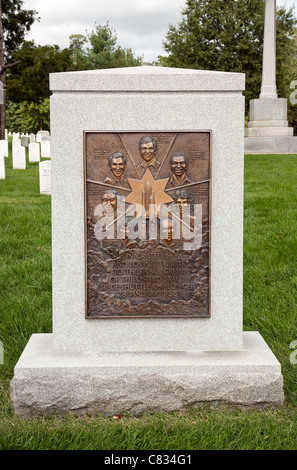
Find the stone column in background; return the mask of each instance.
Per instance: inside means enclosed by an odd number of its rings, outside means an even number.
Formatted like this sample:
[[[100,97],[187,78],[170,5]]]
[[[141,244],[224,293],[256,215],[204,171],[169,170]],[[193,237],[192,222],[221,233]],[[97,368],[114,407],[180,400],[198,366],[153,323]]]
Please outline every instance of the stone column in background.
[[[278,98],[276,84],[276,0],[266,0],[265,9],[264,39],[263,50],[262,80],[261,91],[259,98],[250,100],[250,112],[248,126],[245,130],[245,153],[281,154],[282,153],[296,153],[297,149],[297,138],[293,136],[293,127],[288,127],[287,112],[287,98]]]
[[[273,99],[277,98],[276,79],[276,0],[266,0],[265,13],[264,38],[263,53],[262,80],[260,99]]]

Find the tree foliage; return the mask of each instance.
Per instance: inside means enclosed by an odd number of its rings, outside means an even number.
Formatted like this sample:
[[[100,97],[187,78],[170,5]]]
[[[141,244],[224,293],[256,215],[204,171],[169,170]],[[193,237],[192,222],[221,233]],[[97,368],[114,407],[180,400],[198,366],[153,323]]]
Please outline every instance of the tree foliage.
[[[176,26],[170,25],[163,45],[168,56],[159,58],[161,64],[173,67],[181,67],[246,73],[246,104],[250,99],[259,97],[261,84],[265,4],[265,0],[186,0],[186,6],[182,13],[182,21]],[[295,42],[297,21],[293,13],[293,8],[289,9],[284,8],[277,8],[277,83],[280,96],[287,95],[289,83],[288,73],[293,73],[294,67],[296,72],[296,55]]]
[[[4,62],[7,63],[10,59],[13,52],[18,49],[24,39],[25,35],[29,30],[34,21],[38,19],[36,10],[25,10],[22,8],[23,4],[23,0],[6,0],[0,1],[2,8],[2,19],[4,55]]]
[[[25,132],[37,132],[39,125],[44,129],[49,129],[49,103],[48,99],[50,95],[49,78],[50,73],[96,69],[135,66],[142,63],[142,57],[136,58],[131,49],[125,49],[118,45],[116,32],[108,24],[104,25],[96,25],[93,31],[85,35],[77,34],[70,35],[70,47],[61,50],[57,45],[35,45],[34,41],[23,41],[21,46],[11,54],[12,59],[20,65],[10,70],[7,76],[7,126],[11,130],[19,129]]]
[[[74,35],[70,36],[70,49],[72,52],[73,64],[74,70],[95,69],[103,69],[108,68],[127,67],[141,65],[142,61],[142,57],[135,57],[134,54],[130,48],[123,48],[117,44],[117,35],[114,29],[110,27],[108,22],[104,25],[99,25],[95,24],[94,28],[91,33],[87,32],[85,36],[81,35]]]
[[[86,37],[86,36],[79,34],[74,34],[69,37],[70,43],[69,49],[71,54],[72,66],[73,69],[78,71],[81,70],[87,69],[87,62],[86,58],[85,45],[88,41]]]
[[[20,62],[19,66],[11,70],[7,79],[7,98],[12,102],[31,101],[37,103],[50,96],[49,83],[49,73],[68,71],[72,66],[72,59],[70,49],[65,49],[61,50],[58,45],[52,45],[36,46],[33,41],[24,41],[21,48],[13,54],[13,59]]]
[[[49,74],[57,72],[124,67],[140,65],[142,61],[141,57],[136,58],[131,49],[127,49],[123,48],[117,44],[117,36],[114,30],[107,25],[95,25],[95,29],[91,33],[86,35],[71,35],[69,48],[61,49],[56,45],[37,46],[33,41],[23,41],[22,46],[11,55],[15,62],[19,62],[19,66],[11,70],[7,78],[7,96],[10,101],[17,102],[32,100],[37,103],[45,98],[50,96],[49,83]]]
[[[46,130],[50,130],[50,119],[49,106],[50,108],[49,98],[45,98],[37,103],[28,101],[23,101],[19,103],[9,102],[8,101],[6,117],[7,127],[11,132],[22,132],[37,133],[41,129]]]
[[[28,32],[35,19],[37,19],[37,12],[33,10],[25,10],[22,8],[23,4],[23,0],[0,0],[0,80],[3,84],[4,92],[4,102],[0,104],[0,139],[4,139],[5,125],[6,98],[5,94],[6,84],[6,77],[7,71],[12,70],[19,62],[11,62],[11,57],[14,51],[18,49],[25,36],[26,32]]]
[[[50,119],[49,98],[50,94],[49,85],[49,74],[53,72],[60,72],[65,71],[72,66],[71,52],[67,49],[62,50],[56,45],[36,46],[33,41],[24,41],[21,48],[14,52],[13,59],[19,62],[18,66],[10,70],[7,79],[7,97],[6,126],[10,131],[29,132],[36,132],[41,129],[50,130]]]

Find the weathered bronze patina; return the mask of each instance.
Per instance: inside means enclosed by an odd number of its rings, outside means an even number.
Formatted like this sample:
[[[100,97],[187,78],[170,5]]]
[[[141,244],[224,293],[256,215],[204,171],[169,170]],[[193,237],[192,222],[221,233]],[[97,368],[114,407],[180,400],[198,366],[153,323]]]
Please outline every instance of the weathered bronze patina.
[[[210,131],[185,132],[85,132],[85,213],[86,235],[86,318],[165,317],[208,317],[210,313],[210,255],[209,251],[210,215]]]

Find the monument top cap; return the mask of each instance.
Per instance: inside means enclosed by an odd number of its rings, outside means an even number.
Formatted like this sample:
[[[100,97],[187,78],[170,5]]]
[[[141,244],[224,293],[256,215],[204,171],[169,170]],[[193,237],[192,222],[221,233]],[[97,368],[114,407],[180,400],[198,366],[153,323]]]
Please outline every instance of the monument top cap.
[[[50,89],[53,91],[121,91],[125,92],[142,91],[235,91],[243,91],[245,87],[245,74],[241,73],[235,73],[188,69],[153,66],[140,66],[133,67],[93,70],[74,72],[63,72],[50,74]]]

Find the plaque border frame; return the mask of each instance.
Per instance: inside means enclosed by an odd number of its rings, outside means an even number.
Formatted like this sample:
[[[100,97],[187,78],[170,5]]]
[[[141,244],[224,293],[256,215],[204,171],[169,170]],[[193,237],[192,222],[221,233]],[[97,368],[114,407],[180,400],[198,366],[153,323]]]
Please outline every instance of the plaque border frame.
[[[211,318],[211,229],[212,225],[211,221],[212,185],[212,129],[198,129],[193,130],[177,129],[179,130],[173,129],[169,130],[87,130],[83,131],[83,166],[84,180],[83,184],[84,192],[84,246],[85,258],[84,262],[85,274],[85,320],[113,320],[136,319],[180,319],[194,319],[198,320]],[[87,221],[86,223],[87,217],[87,134],[110,134],[112,133],[124,134],[143,133],[209,133],[209,179],[208,202],[209,237],[209,256],[208,254],[209,268],[208,297],[209,301],[208,310],[208,314],[196,316],[194,315],[141,315],[105,316],[87,316],[88,301],[87,296]]]

